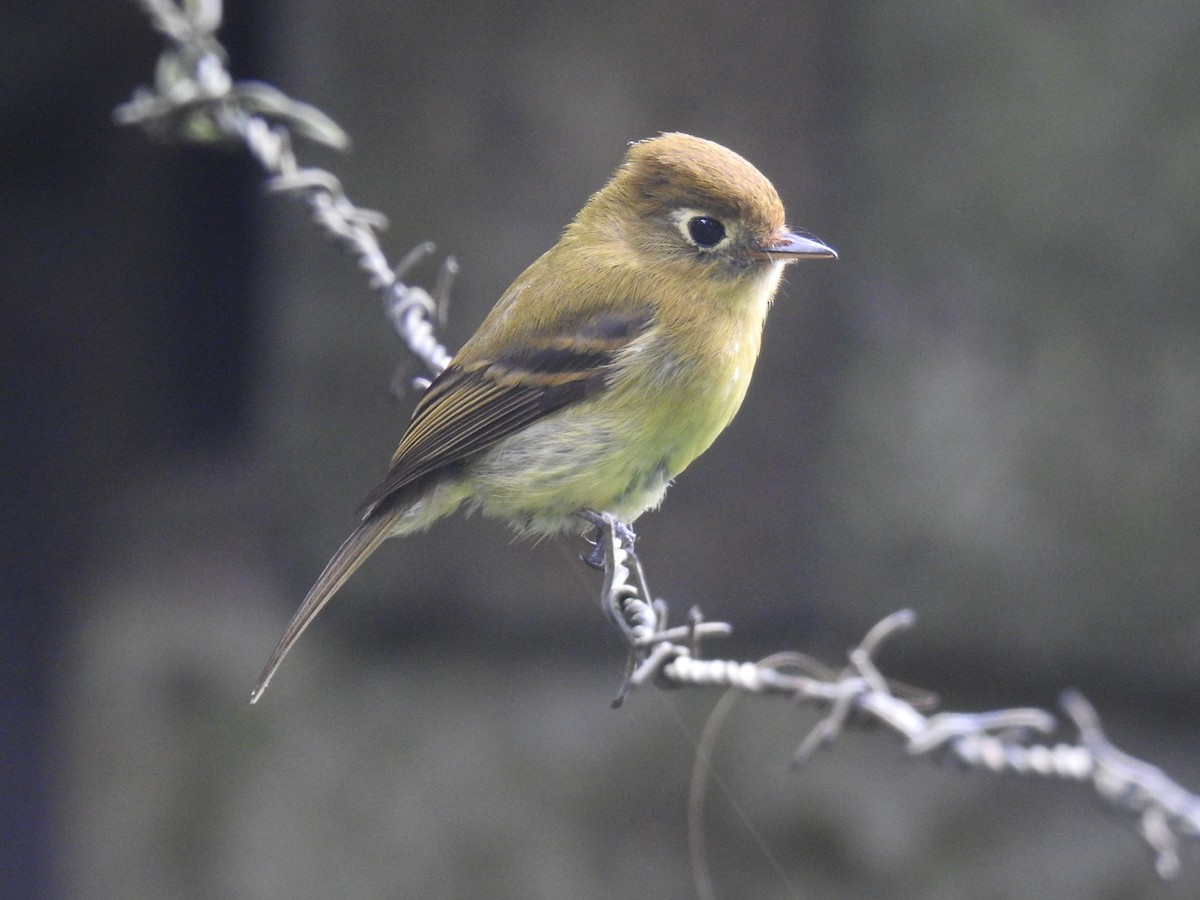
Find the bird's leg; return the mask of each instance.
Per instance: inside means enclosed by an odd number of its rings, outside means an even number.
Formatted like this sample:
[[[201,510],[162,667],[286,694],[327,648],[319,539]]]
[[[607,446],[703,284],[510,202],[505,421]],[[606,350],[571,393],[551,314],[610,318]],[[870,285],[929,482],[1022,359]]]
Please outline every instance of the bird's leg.
[[[635,549],[636,536],[632,529],[609,514],[587,509],[578,514],[596,527],[595,539],[585,539],[593,545],[592,550],[582,556],[586,564],[605,571],[609,563],[616,565],[616,559],[608,559],[607,547],[614,538],[625,554],[625,566],[634,578],[634,595],[640,594],[648,609],[654,603],[646,581],[645,574]],[[605,610],[614,623],[618,625],[627,638],[631,638],[630,626],[622,610],[619,592],[606,590],[604,605]]]

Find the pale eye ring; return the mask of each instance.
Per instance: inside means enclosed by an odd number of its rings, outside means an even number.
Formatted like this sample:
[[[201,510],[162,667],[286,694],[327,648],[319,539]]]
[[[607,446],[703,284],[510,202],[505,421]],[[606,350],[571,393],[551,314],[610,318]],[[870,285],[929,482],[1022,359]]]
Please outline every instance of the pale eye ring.
[[[670,215],[670,220],[686,243],[696,250],[704,254],[713,253],[728,245],[736,237],[737,227],[736,221],[725,220],[701,208],[677,207]]]
[[[695,245],[704,249],[710,249],[721,243],[726,237],[725,225],[717,218],[706,215],[696,215],[687,220],[686,225],[688,236]]]
[[[689,245],[702,252],[711,252],[728,243],[732,236],[730,224],[702,209],[683,207],[673,210],[670,218],[682,237]]]

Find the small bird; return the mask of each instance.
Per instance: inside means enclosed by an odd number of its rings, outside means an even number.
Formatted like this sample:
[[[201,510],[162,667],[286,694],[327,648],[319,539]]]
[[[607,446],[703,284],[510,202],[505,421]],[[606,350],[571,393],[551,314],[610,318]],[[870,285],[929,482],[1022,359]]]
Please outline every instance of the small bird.
[[[621,166],[567,226],[559,241],[519,276],[420,399],[382,483],[363,503],[359,525],[329,562],[295,614],[257,683],[251,702],[259,700],[283,657],[336,591],[385,539],[421,530],[462,506],[510,522],[520,534],[545,535],[586,528],[603,511],[626,525],[660,503],[668,486],[729,424],[745,396],[759,350],[763,323],[786,264],[800,259],[837,257],[822,241],[786,227],[784,209],[773,185],[743,157],[713,142],[677,132],[632,144]]]

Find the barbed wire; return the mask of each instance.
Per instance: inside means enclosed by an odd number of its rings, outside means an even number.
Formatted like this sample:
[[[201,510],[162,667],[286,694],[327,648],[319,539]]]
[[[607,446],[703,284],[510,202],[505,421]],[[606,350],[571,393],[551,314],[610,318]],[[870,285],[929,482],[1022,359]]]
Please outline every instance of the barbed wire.
[[[605,544],[604,606],[620,616],[630,649],[627,675],[613,705],[619,705],[632,690],[652,680],[663,687],[721,688],[751,695],[781,695],[829,709],[827,714],[806,736],[792,759],[798,765],[835,740],[854,717],[884,725],[904,739],[907,752],[914,756],[946,755],[970,769],[1092,784],[1094,790],[1117,809],[1136,815],[1136,829],[1153,853],[1158,876],[1170,880],[1180,874],[1180,842],[1200,838],[1200,797],[1182,787],[1160,769],[1119,750],[1103,733],[1097,712],[1078,690],[1067,689],[1059,701],[1078,732],[1078,742],[1044,743],[1057,727],[1055,715],[1037,708],[1015,708],[974,713],[952,712],[925,713],[933,699],[920,691],[911,700],[897,695],[874,661],[883,643],[916,623],[913,611],[901,610],[879,621],[849,653],[846,667],[836,673],[798,653],[783,653],[755,662],[701,658],[701,640],[733,633],[730,624],[704,621],[694,608],[684,626],[669,627],[666,603],[647,593],[644,573],[626,535],[609,516],[597,538]]]
[[[310,105],[291,99],[270,85],[255,81],[233,81],[227,67],[228,55],[215,36],[223,14],[221,0],[136,0],[168,42],[157,63],[153,87],[137,87],[132,98],[113,112],[118,124],[138,125],[154,137],[202,143],[240,143],[268,173],[267,191],[287,195],[306,204],[315,223],[329,236],[346,248],[368,276],[370,286],[383,295],[385,313],[398,335],[431,375],[439,374],[449,363],[450,353],[437,339],[433,322],[442,320],[457,264],[451,256],[445,259],[433,293],[402,280],[414,265],[435,251],[432,243],[419,244],[395,266],[389,266],[376,234],[388,225],[384,214],[353,205],[335,174],[320,168],[301,168],[292,148],[292,134],[338,149],[349,147],[349,138],[328,116]]]
[[[796,750],[792,761],[800,765],[856,721],[879,723],[899,735],[911,756],[948,756],[970,769],[1084,783],[1119,810],[1136,817],[1136,830],[1152,851],[1158,876],[1168,880],[1179,875],[1181,842],[1200,839],[1200,797],[1182,787],[1159,768],[1122,752],[1106,738],[1094,707],[1076,690],[1065,691],[1059,701],[1078,733],[1075,742],[1046,743],[1058,725],[1055,716],[1041,709],[1017,708],[973,713],[928,712],[933,698],[913,689],[898,690],[876,667],[875,657],[886,641],[915,624],[915,614],[903,609],[878,622],[849,653],[846,665],[836,672],[798,653],[781,653],[756,662],[703,658],[701,643],[733,633],[730,624],[707,621],[694,609],[683,626],[669,626],[667,603],[652,597],[629,530],[605,513],[594,520],[604,565],[602,605],[629,642],[629,656],[624,680],[613,705],[618,707],[633,690],[650,682],[665,687],[717,688],[753,695],[782,695],[829,710]],[[118,124],[137,125],[156,138],[243,145],[271,176],[266,188],[305,202],[316,225],[348,250],[367,274],[371,287],[383,295],[386,316],[409,350],[433,376],[445,368],[451,356],[437,338],[434,325],[442,321],[457,264],[446,258],[432,293],[402,280],[411,268],[434,252],[433,244],[419,244],[395,266],[389,266],[375,234],[387,225],[383,214],[353,205],[334,174],[319,168],[301,168],[292,149],[292,133],[336,149],[349,146],[347,135],[323,113],[261,82],[232,80],[226,52],[215,37],[222,18],[221,0],[136,0],[168,42],[158,61],[153,88],[141,87],[113,114]]]

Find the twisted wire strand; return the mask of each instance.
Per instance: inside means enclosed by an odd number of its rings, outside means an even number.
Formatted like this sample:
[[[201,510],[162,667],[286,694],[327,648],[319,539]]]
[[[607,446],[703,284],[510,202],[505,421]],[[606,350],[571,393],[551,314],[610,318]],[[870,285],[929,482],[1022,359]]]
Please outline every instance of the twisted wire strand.
[[[270,177],[266,189],[303,202],[319,228],[350,252],[367,275],[370,286],[382,295],[386,314],[395,331],[432,376],[446,368],[452,355],[437,338],[433,321],[442,316],[457,263],[447,258],[438,280],[437,299],[423,288],[401,280],[414,263],[433,252],[432,244],[422,244],[397,266],[389,265],[376,234],[388,225],[385,215],[353,205],[335,174],[321,168],[302,168],[293,150],[292,133],[339,150],[349,146],[349,137],[327,116],[312,106],[292,99],[268,84],[254,81],[234,81],[229,73],[227,53],[216,38],[222,11],[220,0],[137,0],[167,41],[158,61],[153,87],[137,87],[131,99],[114,110],[114,118],[119,124],[140,126],[155,138],[207,143],[238,143],[245,147]]]

